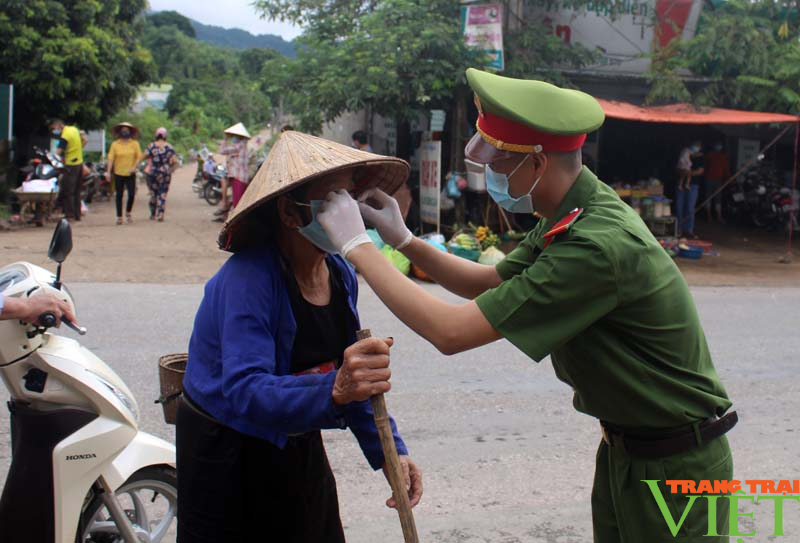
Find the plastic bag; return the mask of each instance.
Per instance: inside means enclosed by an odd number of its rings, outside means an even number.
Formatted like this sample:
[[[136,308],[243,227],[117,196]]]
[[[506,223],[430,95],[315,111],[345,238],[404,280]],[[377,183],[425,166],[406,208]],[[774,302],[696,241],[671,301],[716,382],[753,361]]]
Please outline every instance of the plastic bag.
[[[496,247],[492,246],[483,251],[477,261],[481,264],[495,266],[504,259],[506,255]]]
[[[381,250],[381,252],[393,265],[398,270],[405,275],[409,274],[411,263],[409,259],[399,251],[396,250],[389,245],[385,245]]]
[[[382,239],[379,233],[376,229],[368,229],[366,232],[372,241],[375,246],[380,250],[386,245]]]
[[[446,185],[447,197],[451,199],[458,199],[461,195],[461,191],[458,186],[459,176],[454,173],[449,176]]]

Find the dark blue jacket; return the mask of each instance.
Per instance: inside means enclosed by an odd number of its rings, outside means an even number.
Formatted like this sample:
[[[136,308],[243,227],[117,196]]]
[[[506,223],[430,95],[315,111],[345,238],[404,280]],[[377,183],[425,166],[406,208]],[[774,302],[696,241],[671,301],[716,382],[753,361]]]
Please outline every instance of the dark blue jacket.
[[[222,423],[240,432],[267,440],[282,449],[289,435],[322,429],[350,427],[372,468],[379,469],[383,462],[383,455],[370,404],[366,401],[339,407],[333,403],[331,394],[336,373],[294,376],[290,372],[292,347],[296,333],[296,326],[277,249],[272,245],[244,250],[233,255],[206,284],[204,296],[197,313],[189,346],[189,359],[183,385],[192,400]],[[355,327],[349,332],[353,343],[358,325],[357,303],[358,283],[354,272],[340,256],[328,256],[329,260],[341,273]],[[399,455],[408,453],[393,421],[392,426]]]

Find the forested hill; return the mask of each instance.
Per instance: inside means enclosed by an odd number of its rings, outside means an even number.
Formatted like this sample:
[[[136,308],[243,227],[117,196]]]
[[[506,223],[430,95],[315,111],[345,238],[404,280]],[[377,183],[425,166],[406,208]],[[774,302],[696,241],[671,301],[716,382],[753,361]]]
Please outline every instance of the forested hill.
[[[242,29],[227,29],[217,26],[207,25],[190,19],[191,24],[195,31],[197,40],[224,47],[238,49],[261,48],[270,48],[276,50],[285,55],[291,57],[295,56],[293,43],[285,41],[281,36],[270,34],[254,35]]]

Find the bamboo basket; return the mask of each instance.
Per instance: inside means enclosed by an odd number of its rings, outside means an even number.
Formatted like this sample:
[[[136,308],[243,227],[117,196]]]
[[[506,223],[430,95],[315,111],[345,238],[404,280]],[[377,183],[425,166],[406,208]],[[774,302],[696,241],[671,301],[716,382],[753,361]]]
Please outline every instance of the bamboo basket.
[[[166,355],[159,357],[159,367],[160,397],[155,403],[161,403],[163,410],[165,422],[168,424],[175,424],[180,397],[183,391],[183,379],[188,358],[188,353],[179,353]]]

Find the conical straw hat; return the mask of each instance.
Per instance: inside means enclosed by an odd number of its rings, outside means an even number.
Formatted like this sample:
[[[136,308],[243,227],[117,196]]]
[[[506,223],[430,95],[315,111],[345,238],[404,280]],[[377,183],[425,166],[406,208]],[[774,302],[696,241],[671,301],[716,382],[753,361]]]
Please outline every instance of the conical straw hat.
[[[408,163],[401,159],[369,153],[317,137],[294,131],[286,131],[281,134],[222,229],[219,238],[220,247],[232,252],[265,238],[264,225],[254,218],[253,211],[272,199],[305,183],[342,170],[363,168],[358,177],[355,192],[359,193],[375,186],[392,195],[407,179],[410,169]]]
[[[135,126],[128,122],[122,122],[112,127],[111,132],[113,137],[119,137],[118,135],[122,128],[125,127],[129,128],[131,135],[131,139],[138,139],[139,133],[139,129]]]
[[[226,134],[238,136],[250,139],[251,136],[242,122],[240,122],[228,128],[223,132]]]

